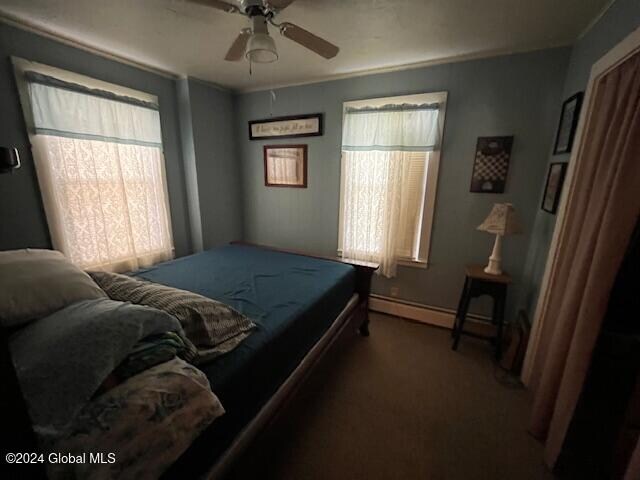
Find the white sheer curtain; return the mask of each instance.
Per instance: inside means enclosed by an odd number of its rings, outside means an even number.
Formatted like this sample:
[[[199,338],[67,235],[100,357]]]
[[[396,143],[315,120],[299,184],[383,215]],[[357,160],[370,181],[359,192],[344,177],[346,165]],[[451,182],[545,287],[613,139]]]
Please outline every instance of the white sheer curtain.
[[[438,132],[438,105],[388,105],[380,108],[348,109],[345,113],[342,148],[342,236],[341,241],[343,258],[380,262],[379,273],[388,277],[395,277],[398,258],[410,255],[417,233],[424,197],[424,182],[427,165],[428,152],[436,147]]]
[[[31,72],[27,72],[32,129],[31,142],[45,209],[54,248],[63,252],[75,263],[84,268],[98,268],[120,271],[131,270],[173,258],[173,247],[162,148],[158,107],[127,97],[120,97]]]

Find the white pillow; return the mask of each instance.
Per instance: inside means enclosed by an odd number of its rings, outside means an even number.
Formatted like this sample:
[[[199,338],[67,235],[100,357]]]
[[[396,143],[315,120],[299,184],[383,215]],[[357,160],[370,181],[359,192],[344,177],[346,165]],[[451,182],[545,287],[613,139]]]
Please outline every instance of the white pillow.
[[[106,297],[106,295],[88,275],[73,264],[60,252],[49,250],[26,249],[0,252],[0,323],[5,327],[14,327],[22,325],[32,320],[44,317],[72,303],[79,301]]]

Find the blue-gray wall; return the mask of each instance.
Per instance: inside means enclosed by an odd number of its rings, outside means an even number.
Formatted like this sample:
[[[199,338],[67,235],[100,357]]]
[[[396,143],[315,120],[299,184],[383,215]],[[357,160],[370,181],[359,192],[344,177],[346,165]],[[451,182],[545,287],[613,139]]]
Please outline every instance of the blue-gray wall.
[[[276,99],[271,107],[269,92],[248,93],[238,97],[236,131],[240,132],[239,149],[243,172],[245,238],[250,241],[335,255],[337,249],[342,105],[344,101],[424,92],[449,91],[430,257],[428,270],[402,266],[396,279],[375,278],[374,292],[388,295],[392,286],[399,286],[401,298],[430,305],[454,308],[464,279],[464,264],[486,262],[493,242],[492,236],[475,230],[487,214],[494,202],[513,202],[524,226],[524,234],[506,239],[504,253],[505,268],[517,279],[512,292],[509,313],[513,312],[538,205],[540,185],[543,181],[559,110],[565,73],[570,51],[567,47],[523,54],[439,65],[425,68],[351,78],[276,90]],[[308,189],[268,188],[264,186],[262,147],[266,141],[248,141],[246,121],[273,116],[321,112],[325,114],[324,136],[303,139],[309,146]],[[502,195],[470,193],[469,188],[477,136],[515,135],[506,192]],[[269,143],[287,143],[291,140],[269,141]]]
[[[586,89],[592,65],[636,28],[640,28],[640,0],[617,0],[594,26],[573,46],[563,89],[563,99]],[[525,286],[520,301],[520,306],[528,311],[530,316],[533,315],[544,270],[548,251],[555,226],[556,216],[539,210],[537,214],[531,244],[529,248],[523,280]],[[549,156],[549,162],[562,162],[569,161],[569,154]],[[539,194],[540,199],[544,185],[542,185]]]
[[[207,249],[226,244],[233,240],[243,239],[242,195],[241,186],[241,171],[236,150],[235,112],[234,97],[227,91],[197,80],[188,79],[196,165],[203,248]]]
[[[185,171],[185,178],[190,231],[191,252],[199,252],[203,250],[202,226],[199,198],[197,170],[193,129],[193,122],[191,112],[191,98],[189,88],[189,80],[186,78],[177,79],[177,94],[182,153]]]

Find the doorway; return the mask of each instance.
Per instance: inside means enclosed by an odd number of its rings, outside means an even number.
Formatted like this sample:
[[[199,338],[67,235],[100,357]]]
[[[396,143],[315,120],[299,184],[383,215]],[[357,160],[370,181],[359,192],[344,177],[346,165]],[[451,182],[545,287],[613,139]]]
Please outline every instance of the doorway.
[[[535,436],[546,442],[545,461],[552,468],[556,465],[585,383],[607,310],[610,292],[613,288],[640,213],[640,164],[637,160],[640,155],[640,30],[639,28],[594,65],[585,96],[585,110],[576,135],[576,146],[570,160],[567,175],[567,193],[562,200],[534,318],[532,332],[523,370],[523,380],[534,392],[534,403],[530,429]]]

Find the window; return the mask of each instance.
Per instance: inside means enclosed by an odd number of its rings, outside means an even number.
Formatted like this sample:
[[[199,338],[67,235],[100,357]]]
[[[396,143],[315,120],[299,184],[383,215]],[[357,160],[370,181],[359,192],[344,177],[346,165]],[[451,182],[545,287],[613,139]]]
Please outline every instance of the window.
[[[110,85],[53,68],[14,59],[39,181],[53,245],[81,267],[128,271],[172,258],[173,252],[157,99],[138,92],[109,89]]]
[[[395,276],[397,263],[426,266],[435,199],[438,166],[446,100],[446,92],[350,102],[344,103],[344,115],[342,149],[339,249],[344,257],[381,263],[380,273],[389,277]]]

